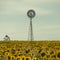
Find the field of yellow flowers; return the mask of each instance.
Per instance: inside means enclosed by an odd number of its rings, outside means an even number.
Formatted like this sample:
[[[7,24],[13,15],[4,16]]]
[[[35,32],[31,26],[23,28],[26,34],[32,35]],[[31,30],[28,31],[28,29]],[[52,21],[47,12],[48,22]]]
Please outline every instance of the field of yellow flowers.
[[[60,60],[60,41],[0,41],[0,60]]]

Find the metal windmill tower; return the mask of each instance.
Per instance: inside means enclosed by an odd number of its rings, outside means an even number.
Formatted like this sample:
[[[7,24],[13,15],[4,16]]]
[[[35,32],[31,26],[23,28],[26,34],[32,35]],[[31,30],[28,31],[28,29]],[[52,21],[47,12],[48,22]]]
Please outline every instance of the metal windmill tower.
[[[33,39],[34,41],[33,35],[33,31],[32,22],[32,18],[34,18],[36,14],[34,10],[32,10],[32,9],[28,11],[27,14],[27,15],[30,19],[30,21],[29,32],[28,40],[32,41]]]

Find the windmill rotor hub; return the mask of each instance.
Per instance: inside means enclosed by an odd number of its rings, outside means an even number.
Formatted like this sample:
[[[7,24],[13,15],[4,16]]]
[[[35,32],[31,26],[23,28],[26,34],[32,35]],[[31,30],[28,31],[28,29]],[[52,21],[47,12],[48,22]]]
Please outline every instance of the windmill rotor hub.
[[[35,17],[35,11],[31,9],[31,10],[28,11],[27,14],[28,17],[31,18]]]

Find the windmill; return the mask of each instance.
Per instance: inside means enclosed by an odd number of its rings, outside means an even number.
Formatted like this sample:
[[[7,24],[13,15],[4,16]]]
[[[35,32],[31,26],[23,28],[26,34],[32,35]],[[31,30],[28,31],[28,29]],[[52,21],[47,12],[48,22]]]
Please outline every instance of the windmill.
[[[7,35],[5,35],[4,40],[6,41],[10,41],[10,37]]]
[[[32,18],[34,18],[36,14],[34,10],[32,9],[30,10],[28,10],[27,15],[30,19],[30,23],[29,30],[28,40],[32,41],[33,39],[34,41],[33,35],[33,31],[32,22]]]

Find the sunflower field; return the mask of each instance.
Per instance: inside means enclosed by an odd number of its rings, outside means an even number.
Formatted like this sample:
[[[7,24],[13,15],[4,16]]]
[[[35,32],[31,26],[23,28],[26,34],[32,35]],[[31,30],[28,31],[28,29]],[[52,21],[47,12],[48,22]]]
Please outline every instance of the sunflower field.
[[[0,41],[0,60],[60,60],[60,41]]]

